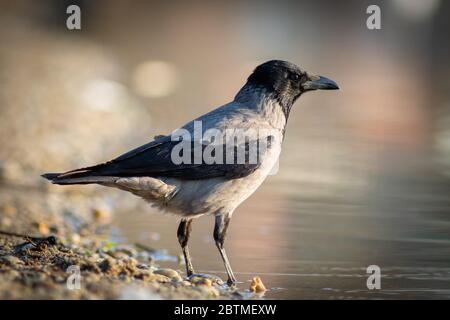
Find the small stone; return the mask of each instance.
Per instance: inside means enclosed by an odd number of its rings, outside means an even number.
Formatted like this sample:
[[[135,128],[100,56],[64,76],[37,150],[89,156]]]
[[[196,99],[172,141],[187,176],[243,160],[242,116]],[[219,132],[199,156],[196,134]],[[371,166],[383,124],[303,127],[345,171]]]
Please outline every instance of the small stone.
[[[201,285],[203,280],[201,279],[207,279],[211,281],[209,282],[219,285],[223,285],[223,280],[219,277],[215,275],[208,274],[204,274],[200,273],[201,274],[195,274],[190,276],[188,279],[190,281],[194,284],[196,284],[196,282],[199,282]]]
[[[106,273],[112,270],[115,265],[116,265],[116,261],[113,258],[109,257],[105,257],[105,259],[99,262],[98,265],[98,266],[101,270],[101,271]]]
[[[152,273],[151,273],[146,270],[144,270],[140,272],[135,275],[134,274],[134,278],[139,279],[143,281],[149,281],[151,279]]]
[[[160,274],[154,274],[156,273],[149,275],[148,281],[154,281],[163,283],[170,282],[171,280],[170,278],[164,275]]]
[[[78,245],[80,244],[81,240],[81,236],[79,234],[75,233],[71,235],[71,239],[70,239],[73,244]]]
[[[254,277],[250,285],[250,290],[253,292],[259,293],[264,292],[267,290],[264,285],[260,277]]]
[[[196,276],[191,279],[191,283],[197,286],[200,285],[202,285],[210,287],[212,286],[212,281],[209,279],[204,277],[200,277]]]
[[[134,269],[137,269],[137,266],[139,263],[135,258],[129,257],[125,260],[124,260],[128,265]]]
[[[100,261],[101,261],[99,257],[91,256],[92,257],[88,257],[86,260],[89,264],[96,265],[98,265]]]
[[[107,223],[111,221],[112,214],[111,213],[108,209],[99,207],[97,208],[93,208],[92,210],[92,214],[94,221],[96,221],[98,223]]]
[[[199,291],[203,294],[212,297],[219,297],[220,295],[219,291],[214,287],[210,287],[202,285],[203,286],[197,286],[196,285],[195,290]]]
[[[115,258],[119,260],[125,260],[129,259],[129,257],[126,253],[122,252],[115,252],[111,254],[115,257],[113,258]]]
[[[95,273],[88,273],[87,275],[82,278],[87,282],[92,283],[96,283],[100,281],[101,280],[101,276],[99,274]]]
[[[14,256],[10,255],[8,255],[0,257],[0,263],[3,263],[11,266],[22,265],[25,263],[20,259]]]
[[[136,249],[131,246],[125,245],[119,245],[114,248],[115,253],[116,252],[120,252],[129,256],[130,257],[137,257],[138,255],[138,253]]]
[[[38,225],[38,229],[40,234],[43,235],[48,235],[50,232],[49,226],[44,222],[39,222]]]
[[[154,271],[154,275],[155,274],[163,275],[173,280],[178,281],[182,281],[182,279],[178,272],[172,269],[165,268],[161,268]]]
[[[15,270],[10,270],[9,273],[8,272],[10,278],[15,279],[20,279],[21,277],[21,273]]]

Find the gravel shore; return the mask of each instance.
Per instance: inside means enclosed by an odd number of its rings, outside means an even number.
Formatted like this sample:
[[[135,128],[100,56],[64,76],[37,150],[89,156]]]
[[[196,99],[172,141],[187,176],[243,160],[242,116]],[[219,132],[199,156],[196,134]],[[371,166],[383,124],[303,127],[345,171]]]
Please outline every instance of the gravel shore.
[[[181,258],[178,270],[159,268],[156,257],[159,250],[138,244],[115,243],[108,239],[108,212],[101,208],[94,208],[88,197],[73,191],[57,192],[51,187],[32,187],[2,184],[0,188],[0,230],[28,236],[22,237],[0,234],[0,299],[239,299],[260,297],[246,290],[229,289],[220,278],[212,275],[202,275],[186,278]],[[66,207],[69,202],[73,206],[70,210]]]

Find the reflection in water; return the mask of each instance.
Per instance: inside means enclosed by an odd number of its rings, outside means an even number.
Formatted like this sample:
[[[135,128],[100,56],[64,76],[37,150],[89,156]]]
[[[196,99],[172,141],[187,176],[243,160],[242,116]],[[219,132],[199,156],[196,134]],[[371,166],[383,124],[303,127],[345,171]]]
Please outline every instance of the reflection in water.
[[[252,276],[260,276],[269,290],[265,296],[269,298],[305,299],[310,298],[449,298],[450,270],[450,231],[449,200],[450,181],[439,173],[433,153],[429,152],[428,142],[429,136],[427,111],[423,108],[424,94],[408,88],[421,86],[420,78],[413,76],[417,70],[409,66],[401,70],[412,73],[407,82],[394,80],[397,72],[391,72],[391,83],[386,83],[384,72],[394,65],[395,61],[386,57],[370,67],[365,67],[354,60],[353,72],[371,72],[372,91],[361,87],[351,79],[341,79],[350,89],[331,98],[327,95],[302,97],[297,104],[289,123],[278,174],[269,177],[257,193],[238,208],[234,214],[226,244],[232,266],[241,282],[240,288],[248,288]],[[139,213],[118,215],[116,222],[130,241],[142,241],[154,247],[168,248],[171,255],[181,251],[175,236],[177,224],[173,217],[148,214],[151,209],[139,202]],[[225,275],[222,263],[212,240],[213,217],[203,217],[194,222],[190,245],[194,266],[199,271]],[[368,290],[366,268],[370,265],[380,265],[382,275],[381,290]],[[160,239],[142,238],[141,234],[156,233],[160,234]],[[175,263],[161,263],[184,271],[184,267]],[[386,99],[386,92],[396,99]],[[395,96],[394,91],[406,93]],[[365,100],[357,92],[364,93]]]
[[[427,157],[423,156],[421,161],[389,160],[390,166],[382,166],[368,175],[369,182],[365,188],[358,184],[354,187],[328,184],[317,184],[284,179],[283,164],[279,176],[270,177],[259,191],[238,209],[234,215],[226,245],[242,289],[248,288],[251,278],[258,275],[269,289],[264,297],[271,298],[306,299],[311,298],[334,299],[363,298],[450,298],[450,218],[448,211],[450,200],[447,195],[450,187],[447,180],[427,171]],[[175,234],[177,224],[174,217],[148,213],[149,208],[143,208],[141,212],[134,214],[118,215],[116,223],[122,227],[126,238],[137,241],[145,241],[154,247],[169,248],[171,255],[180,253]],[[195,220],[190,246],[194,265],[199,271],[226,276],[212,240],[213,219],[209,216]],[[366,267],[373,264],[380,266],[382,275],[381,290],[368,290],[366,286],[367,276]],[[147,232],[158,232],[161,236],[160,240],[146,240],[138,237]],[[160,263],[184,271],[184,266],[165,262]],[[286,168],[293,170],[303,170],[288,164]],[[396,157],[392,152],[383,157]]]

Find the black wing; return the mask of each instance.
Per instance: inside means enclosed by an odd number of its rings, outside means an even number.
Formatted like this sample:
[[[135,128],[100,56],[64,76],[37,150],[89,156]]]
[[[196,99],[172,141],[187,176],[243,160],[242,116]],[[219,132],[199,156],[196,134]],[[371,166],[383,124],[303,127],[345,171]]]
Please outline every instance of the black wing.
[[[217,163],[207,164],[202,159],[201,163],[194,163],[194,150],[195,146],[192,144],[190,150],[190,162],[177,164],[172,159],[172,149],[181,142],[177,141],[171,141],[169,136],[165,136],[128,152],[115,159],[103,164],[71,171],[53,177],[54,183],[61,179],[107,176],[122,177],[134,177],[138,176],[161,177],[175,177],[184,180],[196,180],[223,177],[230,179],[242,178],[252,173],[260,166],[262,153],[259,153],[256,158],[250,158],[249,153],[256,150],[250,146],[256,143],[256,147],[265,150],[270,147],[271,138],[265,141],[249,141],[239,146],[234,146],[234,158],[232,162],[225,164],[225,155],[222,163]],[[237,161],[238,150],[243,147],[244,161]],[[222,145],[224,156],[230,149],[226,145]],[[202,144],[201,147],[203,152],[207,145]]]

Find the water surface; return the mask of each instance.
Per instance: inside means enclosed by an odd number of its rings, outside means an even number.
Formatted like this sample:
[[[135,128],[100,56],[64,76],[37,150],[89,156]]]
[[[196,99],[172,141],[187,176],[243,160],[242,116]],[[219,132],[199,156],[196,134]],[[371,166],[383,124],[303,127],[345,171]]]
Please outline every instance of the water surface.
[[[313,184],[295,180],[295,169],[288,166],[294,179],[283,173],[268,179],[262,188],[238,209],[233,217],[226,242],[226,248],[241,289],[247,289],[252,276],[260,276],[269,289],[265,298],[283,299],[450,299],[450,243],[449,188],[445,179],[432,174],[405,170],[396,175],[378,171],[371,176],[376,182],[371,184],[351,186],[339,183],[333,186],[321,183]],[[176,238],[177,218],[158,214],[144,205],[140,210],[131,208],[117,216],[116,225],[120,227],[128,241],[141,242],[156,248],[167,248],[170,254],[177,255],[181,252]],[[192,237],[189,244],[196,271],[217,274],[226,280],[226,275],[219,255],[212,239],[214,219],[207,216],[194,220]],[[381,290],[369,290],[366,284],[368,275],[365,269],[371,264],[381,267]],[[180,265],[175,261],[166,261],[159,264],[184,271],[184,265]]]

